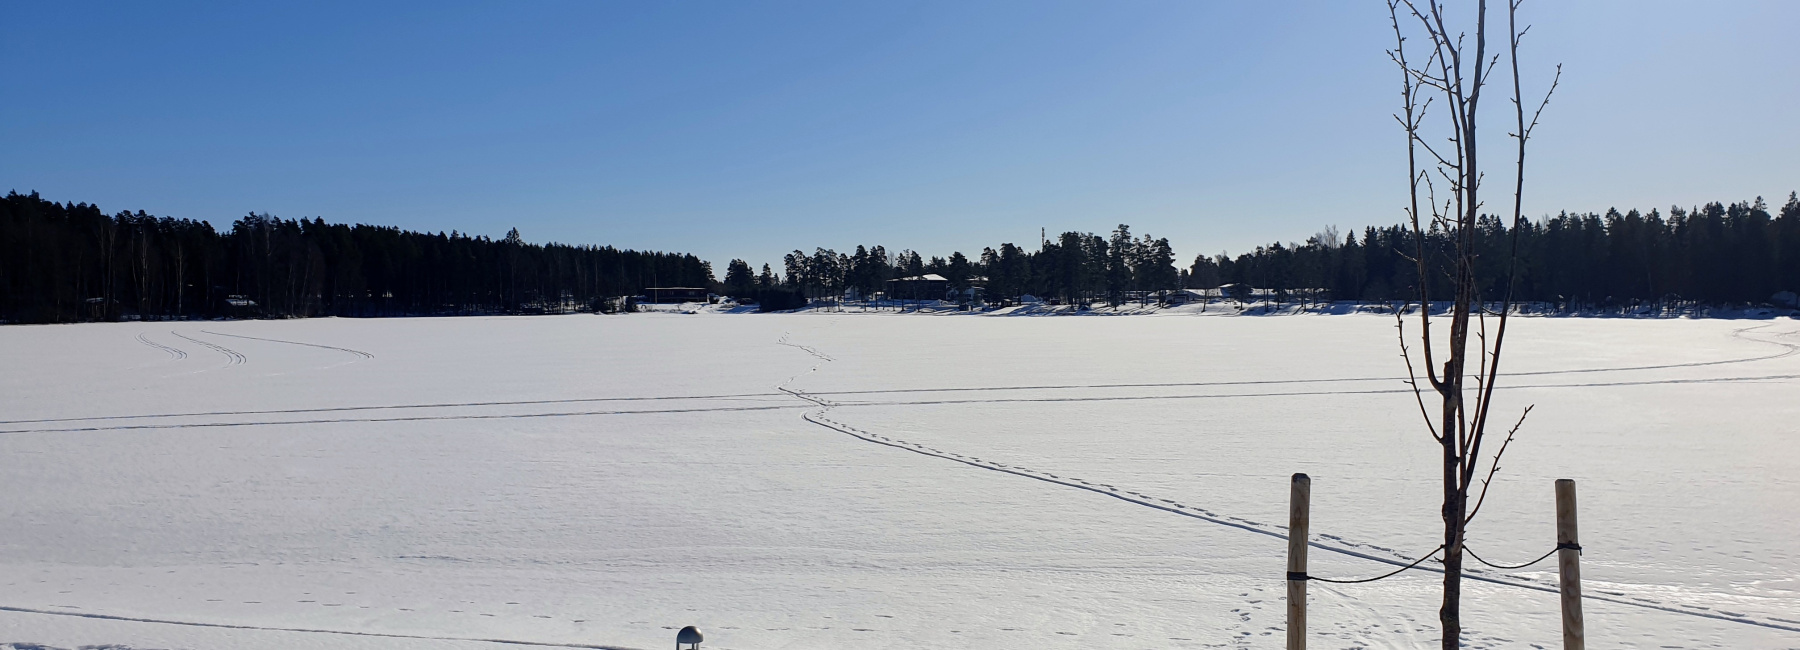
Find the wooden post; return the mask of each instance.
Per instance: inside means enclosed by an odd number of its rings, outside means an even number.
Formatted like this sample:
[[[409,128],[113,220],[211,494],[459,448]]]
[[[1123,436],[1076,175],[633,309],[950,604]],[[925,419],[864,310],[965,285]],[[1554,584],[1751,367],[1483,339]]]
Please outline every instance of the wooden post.
[[[1292,476],[1290,504],[1290,521],[1288,533],[1287,630],[1287,650],[1305,650],[1307,546],[1309,523],[1310,478],[1305,473],[1297,473]]]
[[[1580,556],[1576,512],[1576,493],[1574,480],[1558,479],[1555,483],[1558,552],[1563,638],[1565,650],[1585,650],[1584,624],[1581,605],[1579,560]]]

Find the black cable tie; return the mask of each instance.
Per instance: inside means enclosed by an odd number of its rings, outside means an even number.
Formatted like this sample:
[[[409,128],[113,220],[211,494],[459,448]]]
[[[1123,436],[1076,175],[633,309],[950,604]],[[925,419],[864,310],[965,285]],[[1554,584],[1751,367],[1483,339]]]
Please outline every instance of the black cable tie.
[[[1311,579],[1306,572],[1299,572],[1289,571],[1287,574],[1287,579],[1291,581],[1306,581]]]
[[[1573,550],[1577,551],[1578,555],[1582,553],[1582,548],[1578,543],[1572,542],[1559,542],[1556,547],[1559,550]]]

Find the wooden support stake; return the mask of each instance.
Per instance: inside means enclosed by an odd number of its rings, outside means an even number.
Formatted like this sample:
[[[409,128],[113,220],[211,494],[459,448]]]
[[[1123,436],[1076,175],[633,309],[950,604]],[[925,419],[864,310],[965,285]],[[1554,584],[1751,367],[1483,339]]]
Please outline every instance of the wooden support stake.
[[[1290,521],[1288,533],[1287,630],[1287,650],[1305,650],[1307,546],[1309,523],[1310,478],[1305,473],[1295,473],[1292,478],[1290,504]]]
[[[1555,483],[1558,552],[1563,638],[1565,650],[1585,650],[1585,638],[1580,589],[1580,548],[1578,537],[1575,482],[1569,479],[1558,479]]]

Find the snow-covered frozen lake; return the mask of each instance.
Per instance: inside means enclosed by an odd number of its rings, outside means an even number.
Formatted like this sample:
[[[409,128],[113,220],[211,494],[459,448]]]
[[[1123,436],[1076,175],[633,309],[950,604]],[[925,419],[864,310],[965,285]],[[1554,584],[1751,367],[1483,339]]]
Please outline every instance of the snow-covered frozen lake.
[[[0,644],[120,644],[138,648],[508,648],[482,639],[580,647],[666,648],[681,625],[699,625],[712,648],[1281,648],[1285,516],[1289,474],[1313,476],[1313,532],[1322,544],[1399,560],[1437,544],[1437,453],[1403,384],[1392,319],[1371,315],[1242,317],[992,317],[808,313],[96,324],[0,327]],[[1554,545],[1552,480],[1579,481],[1585,588],[1590,648],[1800,648],[1800,320],[1515,319],[1496,418],[1535,405],[1469,542],[1493,562],[1527,561]],[[1369,585],[1311,585],[1313,648],[1409,648],[1435,645],[1437,574],[1413,572]],[[1557,610],[1553,562],[1468,584],[1464,610],[1472,647],[1560,647]],[[1389,565],[1314,548],[1314,575],[1364,578]]]

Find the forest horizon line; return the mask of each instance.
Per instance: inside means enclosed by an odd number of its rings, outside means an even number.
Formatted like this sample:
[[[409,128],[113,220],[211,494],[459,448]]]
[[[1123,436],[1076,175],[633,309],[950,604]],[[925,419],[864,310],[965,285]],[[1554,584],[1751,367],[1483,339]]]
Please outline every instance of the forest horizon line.
[[[1393,301],[1418,298],[1414,254],[1442,255],[1450,241],[1445,229],[1427,224],[1422,242],[1409,223],[1340,231],[1330,226],[1300,242],[1279,240],[1239,254],[1200,255],[1182,267],[1168,239],[1135,234],[1123,223],[1106,235],[1076,231],[1045,238],[1034,251],[1009,242],[940,257],[864,244],[847,253],[821,247],[786,254],[780,269],[732,258],[718,277],[713,264],[690,253],[630,250],[601,244],[529,243],[514,228],[502,238],[249,213],[222,231],[207,221],[122,211],[108,215],[95,204],[53,201],[12,191],[0,203],[0,322],[39,323],[153,318],[435,315],[588,311],[651,287],[694,287],[783,308],[802,306],[810,299],[877,295],[891,279],[937,273],[957,290],[979,285],[988,303],[1006,306],[1028,295],[1074,303],[1123,302],[1129,295],[1236,284],[1330,300]],[[1485,295],[1506,287],[1521,301],[1607,306],[1654,301],[1699,304],[1758,304],[1800,289],[1800,196],[1792,191],[1778,211],[1761,199],[1680,208],[1575,213],[1565,212],[1512,226],[1493,216],[1482,216],[1474,238],[1481,257],[1515,262],[1487,265],[1479,283]]]

